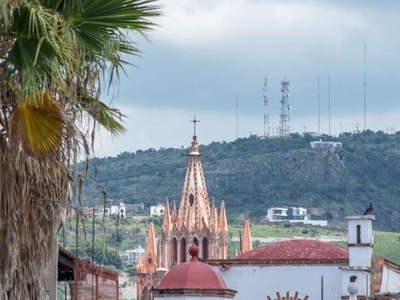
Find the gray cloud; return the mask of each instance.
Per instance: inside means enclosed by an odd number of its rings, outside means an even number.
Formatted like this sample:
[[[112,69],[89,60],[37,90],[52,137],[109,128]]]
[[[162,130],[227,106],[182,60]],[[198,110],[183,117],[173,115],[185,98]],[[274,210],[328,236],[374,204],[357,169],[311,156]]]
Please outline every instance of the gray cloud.
[[[397,13],[400,6],[397,1],[389,1],[382,5],[375,1],[275,1],[223,0],[215,1],[193,0],[164,0],[165,16],[159,20],[160,26],[151,35],[151,45],[141,40],[139,46],[143,51],[143,57],[131,61],[140,68],[126,68],[130,78],[122,78],[116,105],[140,106],[149,111],[170,110],[185,112],[189,115],[199,111],[217,114],[235,116],[235,95],[239,96],[240,112],[256,120],[262,118],[262,84],[266,73],[269,81],[270,114],[276,118],[279,114],[280,82],[285,76],[291,81],[292,120],[317,119],[317,76],[320,75],[321,112],[327,115],[327,75],[331,74],[331,96],[332,118],[345,120],[354,115],[353,125],[358,121],[362,124],[363,98],[364,44],[367,45],[367,85],[368,113],[375,118],[399,108],[400,78],[398,74],[400,63],[398,52],[400,45],[397,31],[399,26]],[[172,121],[164,118],[165,127]],[[292,124],[301,130],[302,124]]]

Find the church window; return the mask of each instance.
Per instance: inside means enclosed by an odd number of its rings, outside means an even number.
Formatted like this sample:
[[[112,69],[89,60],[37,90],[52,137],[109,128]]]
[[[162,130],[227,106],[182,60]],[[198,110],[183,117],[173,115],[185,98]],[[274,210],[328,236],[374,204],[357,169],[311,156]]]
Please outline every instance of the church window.
[[[150,300],[150,294],[148,289],[146,288],[148,287],[145,287],[142,292],[141,300]]]
[[[199,243],[197,237],[194,237],[193,242],[194,245],[198,246]]]
[[[148,264],[151,265],[152,263],[152,259],[150,257],[148,260]]]
[[[357,233],[356,231],[357,235],[357,244],[361,243],[361,226],[359,225],[357,225]]]
[[[182,263],[187,261],[186,256],[186,239],[184,238],[182,238],[181,243],[181,251],[180,255],[181,254],[180,259]]]
[[[175,238],[173,238],[172,243],[172,265],[176,265],[177,264],[178,256],[178,246],[177,239]]]
[[[203,239],[203,259],[208,259],[209,257],[209,251],[208,240],[205,236]]]
[[[189,203],[191,207],[193,206],[194,202],[194,198],[193,194],[190,194],[189,197]]]

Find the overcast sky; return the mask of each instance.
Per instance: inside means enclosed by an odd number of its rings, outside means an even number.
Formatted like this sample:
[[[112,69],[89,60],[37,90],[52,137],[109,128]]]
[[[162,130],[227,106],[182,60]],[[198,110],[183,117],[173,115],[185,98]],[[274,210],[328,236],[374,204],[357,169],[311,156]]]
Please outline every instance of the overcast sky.
[[[358,122],[360,131],[364,128],[364,44],[367,48],[367,129],[387,131],[389,127],[400,131],[400,61],[399,57],[400,49],[400,1],[320,1],[216,0],[160,0],[164,17],[152,20],[160,25],[149,34],[151,44],[140,38],[136,39],[143,56],[129,59],[137,67],[126,67],[128,77],[123,77],[111,103],[129,117],[126,123],[128,131],[125,135],[113,139],[102,130],[96,148],[96,156],[113,156],[125,151],[133,152],[139,149],[189,146],[193,132],[193,124],[189,122],[195,114],[201,121],[198,125],[197,134],[200,143],[205,144],[214,141],[233,141],[236,137],[236,95],[238,99],[238,137],[246,137],[250,134],[262,135],[264,129],[263,116],[266,110],[269,115],[271,132],[279,127],[280,101],[281,97],[280,84],[284,78],[290,81],[290,120],[291,132],[318,131],[318,99],[317,78],[320,77],[320,100],[321,132],[328,133],[328,74],[331,78],[331,134],[340,134],[340,123],[343,131],[355,131]],[[263,105],[263,84],[267,75],[269,104],[267,108]]]

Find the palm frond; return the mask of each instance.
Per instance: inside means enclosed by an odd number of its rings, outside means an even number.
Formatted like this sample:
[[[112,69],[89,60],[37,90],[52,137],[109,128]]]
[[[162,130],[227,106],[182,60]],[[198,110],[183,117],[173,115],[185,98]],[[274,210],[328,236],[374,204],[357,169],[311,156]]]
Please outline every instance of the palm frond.
[[[24,102],[18,104],[10,117],[11,130],[10,139],[13,142],[18,143],[20,147],[28,153],[37,157],[42,156],[59,151],[65,136],[67,121],[66,117],[58,105],[48,93],[39,93],[26,98]]]
[[[116,135],[122,134],[127,130],[121,123],[122,119],[127,117],[117,109],[112,108],[108,106],[104,103],[100,101],[95,98],[88,95],[82,96],[80,101],[81,109],[85,111],[97,122],[102,126],[108,130],[111,134]]]
[[[17,74],[21,90],[27,95],[31,94],[40,89],[47,88],[50,82],[59,88],[65,88],[65,76],[62,70],[61,66],[69,66],[72,59],[71,51],[56,33],[59,20],[51,13],[36,3],[25,2],[14,10],[12,22],[12,32],[15,38],[14,44],[9,52],[5,67]]]

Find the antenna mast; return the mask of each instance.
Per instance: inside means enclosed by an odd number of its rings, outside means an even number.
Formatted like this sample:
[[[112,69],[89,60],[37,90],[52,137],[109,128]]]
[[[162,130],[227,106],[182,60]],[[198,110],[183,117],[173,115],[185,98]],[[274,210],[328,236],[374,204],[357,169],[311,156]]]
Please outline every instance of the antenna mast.
[[[265,75],[265,78],[263,88],[263,94],[264,112],[264,129],[263,136],[266,137],[270,135],[269,118],[269,114],[267,114],[268,110],[268,98],[267,94],[268,90],[268,85],[267,78]],[[268,127],[268,132],[266,131],[267,129]]]
[[[281,116],[280,124],[281,122],[280,131],[280,136],[283,137],[287,137],[290,133],[290,128],[289,124],[290,116],[289,114],[291,109],[289,102],[289,89],[290,81],[287,81],[285,77],[284,80],[280,82],[282,87],[281,90],[282,94],[281,105]]]
[[[320,129],[320,79],[318,74],[318,94],[317,92],[318,98],[318,135],[320,135],[321,134]]]
[[[328,112],[329,110],[328,114],[329,130],[329,136],[331,136],[331,109],[330,92],[331,88],[330,87],[330,73],[328,76]]]
[[[236,139],[238,139],[238,124],[239,120],[238,115],[238,95],[236,95]]]
[[[366,107],[367,103],[366,92],[367,83],[366,72],[366,54],[367,48],[365,44],[364,46],[364,83],[363,81],[364,89],[364,131],[366,131]]]

